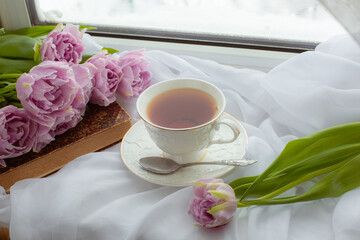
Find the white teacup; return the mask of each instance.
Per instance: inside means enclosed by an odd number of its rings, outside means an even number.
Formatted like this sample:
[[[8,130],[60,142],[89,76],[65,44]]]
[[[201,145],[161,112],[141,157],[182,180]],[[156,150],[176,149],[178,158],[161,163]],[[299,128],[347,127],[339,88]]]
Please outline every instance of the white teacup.
[[[199,161],[205,154],[205,149],[214,144],[221,144],[230,143],[236,140],[240,133],[240,129],[236,123],[230,119],[220,119],[220,117],[223,113],[225,108],[225,98],[220,89],[208,82],[195,79],[176,79],[165,81],[152,85],[141,94],[138,99],[136,105],[138,113],[143,120],[146,128],[151,138],[158,147],[164,152],[165,156],[170,157],[180,163]],[[189,128],[171,128],[160,126],[150,121],[147,111],[150,102],[160,94],[170,90],[180,89],[183,88],[191,88],[201,90],[207,93],[213,97],[217,106],[217,111],[214,117],[209,121],[203,124]],[[232,130],[233,136],[228,139],[214,139],[215,134],[221,124],[228,126]]]

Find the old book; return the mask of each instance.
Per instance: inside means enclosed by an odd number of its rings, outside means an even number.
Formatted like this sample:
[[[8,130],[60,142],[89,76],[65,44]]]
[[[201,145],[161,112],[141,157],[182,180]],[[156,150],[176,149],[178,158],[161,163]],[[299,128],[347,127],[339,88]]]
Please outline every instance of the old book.
[[[56,137],[54,141],[50,143],[38,153],[30,152],[18,157],[6,160],[7,167],[0,168],[0,184],[7,192],[13,184],[18,181],[26,178],[43,177],[59,169],[72,160],[84,154],[100,150],[121,140],[130,127],[130,123],[131,117],[116,102],[106,107],[101,107],[96,105],[88,104],[84,119],[78,123],[77,126],[69,130],[63,134]]]

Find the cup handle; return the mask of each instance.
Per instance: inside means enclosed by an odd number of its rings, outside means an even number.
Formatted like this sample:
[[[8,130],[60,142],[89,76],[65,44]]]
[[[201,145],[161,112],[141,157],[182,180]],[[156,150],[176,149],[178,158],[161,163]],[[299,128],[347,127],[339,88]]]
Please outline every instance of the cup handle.
[[[213,144],[222,144],[234,142],[238,137],[240,134],[240,129],[238,128],[236,123],[229,119],[224,119],[217,122],[215,123],[213,127],[215,130],[219,130],[221,124],[228,126],[233,132],[233,137],[228,139],[221,139],[223,138],[216,139],[212,139],[209,144],[208,146],[212,145]]]

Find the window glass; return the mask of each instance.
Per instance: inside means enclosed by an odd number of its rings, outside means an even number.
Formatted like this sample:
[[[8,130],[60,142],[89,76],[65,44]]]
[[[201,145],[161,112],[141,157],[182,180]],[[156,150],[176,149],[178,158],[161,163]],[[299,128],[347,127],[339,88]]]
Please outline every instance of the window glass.
[[[38,19],[42,22],[71,22],[97,26],[118,27],[133,34],[147,34],[153,30],[178,34],[188,33],[193,34],[208,34],[220,37],[226,37],[273,40],[287,41],[308,42],[314,43],[323,41],[334,35],[345,33],[344,29],[318,1],[314,0],[60,0],[37,0],[36,5]]]

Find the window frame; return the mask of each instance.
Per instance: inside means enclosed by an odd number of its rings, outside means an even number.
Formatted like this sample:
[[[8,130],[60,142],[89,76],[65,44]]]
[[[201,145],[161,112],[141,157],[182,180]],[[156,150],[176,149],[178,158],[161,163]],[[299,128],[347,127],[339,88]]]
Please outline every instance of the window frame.
[[[97,30],[91,30],[92,35],[103,37],[110,37],[131,39],[138,40],[151,41],[168,42],[201,45],[217,46],[222,47],[240,48],[275,51],[299,53],[310,50],[314,50],[319,43],[320,42],[312,42],[289,40],[247,37],[239,37],[223,35],[204,34],[185,32],[167,31],[151,29],[139,28],[111,27],[109,26],[96,26]],[[29,11],[29,15],[31,22],[35,25],[42,25],[55,24],[50,22],[42,22],[35,13],[36,11],[36,0],[26,0]],[[76,24],[85,24],[77,22]]]

